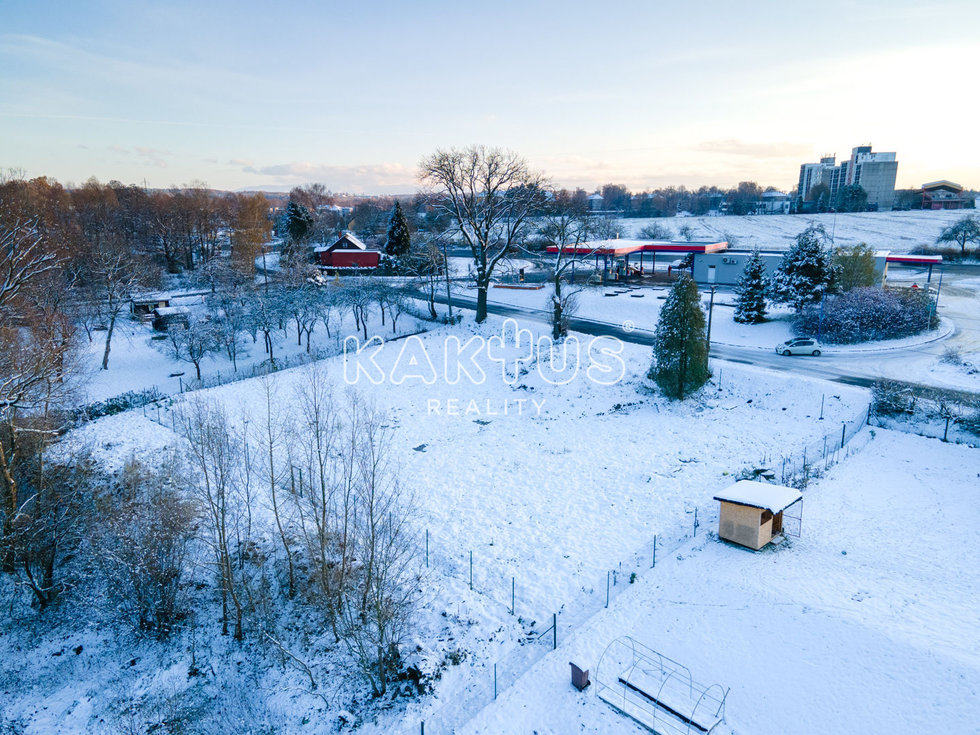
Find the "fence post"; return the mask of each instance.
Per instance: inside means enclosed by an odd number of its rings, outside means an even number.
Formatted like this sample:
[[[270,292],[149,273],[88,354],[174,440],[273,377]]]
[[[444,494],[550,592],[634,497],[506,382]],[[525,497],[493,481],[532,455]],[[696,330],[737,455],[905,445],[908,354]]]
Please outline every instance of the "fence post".
[[[552,625],[553,633],[553,650],[557,650],[557,614],[553,612],[553,627]]]
[[[512,602],[511,615],[514,616],[516,607],[515,603],[516,597],[515,592],[516,586],[515,577],[512,576]]]
[[[823,420],[824,418],[824,412],[825,396],[826,395],[822,394],[821,399],[821,408],[820,413],[819,420]]]
[[[845,443],[846,429],[846,421],[842,422],[842,427],[841,448],[843,449]]]
[[[697,507],[695,507],[694,512],[694,525],[693,536],[696,537],[697,530],[698,526]]]
[[[611,572],[607,571],[607,587],[606,602],[605,606],[607,609],[609,605],[610,587],[610,576]]]
[[[469,587],[471,591],[473,588],[473,554],[472,549],[469,553],[469,566],[470,572]]]
[[[497,665],[498,664],[494,663],[493,673],[494,689],[494,699],[497,700]]]
[[[425,534],[425,558],[426,568],[429,568],[429,531],[430,530],[426,529]]]
[[[657,537],[655,534],[653,544],[653,552],[652,567],[650,568],[655,568],[656,560]]]

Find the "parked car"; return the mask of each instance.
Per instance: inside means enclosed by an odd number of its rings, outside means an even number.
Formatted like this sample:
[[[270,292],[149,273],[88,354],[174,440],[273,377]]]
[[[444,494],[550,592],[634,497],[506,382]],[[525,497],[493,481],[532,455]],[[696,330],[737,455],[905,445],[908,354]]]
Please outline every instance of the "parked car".
[[[821,343],[814,338],[810,337],[801,337],[792,339],[780,344],[775,347],[776,352],[785,356],[794,355],[805,355],[820,356],[822,347]]]

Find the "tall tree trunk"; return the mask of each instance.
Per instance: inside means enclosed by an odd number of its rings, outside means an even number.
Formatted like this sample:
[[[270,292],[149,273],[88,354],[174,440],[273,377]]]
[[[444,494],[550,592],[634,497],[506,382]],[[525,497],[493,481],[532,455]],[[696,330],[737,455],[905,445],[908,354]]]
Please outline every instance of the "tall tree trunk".
[[[487,319],[488,313],[487,300],[488,302],[488,285],[485,283],[481,283],[478,287],[477,301],[476,320],[477,323],[482,323]]]
[[[109,321],[106,337],[105,346],[101,369],[107,371],[110,352],[112,335],[113,335],[115,320],[116,322],[116,317],[112,316]]]

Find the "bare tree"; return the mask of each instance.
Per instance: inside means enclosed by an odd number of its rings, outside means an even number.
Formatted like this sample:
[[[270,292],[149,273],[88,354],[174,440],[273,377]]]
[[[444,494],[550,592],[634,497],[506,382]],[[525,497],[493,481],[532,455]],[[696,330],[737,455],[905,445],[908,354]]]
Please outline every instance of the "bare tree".
[[[167,331],[168,339],[167,343],[170,354],[175,360],[191,363],[195,368],[197,381],[201,381],[201,363],[206,356],[219,349],[220,345],[218,327],[212,322],[200,320],[194,320],[186,326],[175,324],[170,325]]]
[[[566,273],[582,257],[596,252],[586,244],[594,237],[597,230],[595,217],[591,216],[586,206],[567,196],[558,196],[549,206],[540,233],[548,245],[552,258],[551,279],[553,284],[551,317],[553,338],[556,342],[567,334],[567,319],[574,307],[575,291],[563,290],[562,282]]]
[[[313,585],[317,598],[321,600],[336,641],[340,640],[338,616],[345,594],[351,559],[347,546],[352,510],[353,493],[344,493],[344,478],[339,471],[336,455],[340,439],[336,408],[326,370],[322,364],[313,362],[304,370],[304,378],[296,392],[298,414],[295,428],[300,466],[305,472],[305,482],[300,479],[300,493],[293,497],[297,504],[301,530],[307,557],[310,563]]]
[[[284,519],[284,509],[280,501],[278,492],[286,474],[287,466],[280,466],[277,455],[291,433],[288,420],[282,411],[275,393],[273,381],[267,375],[262,378],[263,398],[263,411],[256,432],[261,445],[265,462],[265,471],[276,528],[286,556],[288,575],[288,594],[290,598],[294,597],[296,588],[293,555],[290,544],[290,534],[287,530],[288,519]]]
[[[181,429],[189,447],[190,481],[205,521],[205,542],[212,551],[222,606],[222,635],[228,635],[229,601],[233,609],[235,619],[234,636],[237,641],[243,638],[243,618],[244,612],[243,583],[234,563],[231,541],[240,522],[243,508],[242,465],[242,436],[233,429],[225,412],[219,404],[200,395],[192,395],[178,415]]]
[[[353,459],[356,475],[357,516],[354,526],[357,566],[351,571],[354,588],[342,601],[341,618],[342,640],[359,663],[362,674],[376,696],[384,695],[391,679],[400,666],[400,647],[410,631],[419,594],[418,544],[408,525],[413,500],[400,483],[389,453],[390,432],[386,416],[362,402],[355,396],[350,399],[346,420],[357,438]]]
[[[513,153],[496,148],[472,146],[464,149],[439,150],[421,162],[418,176],[423,185],[430,189],[433,207],[448,215],[453,224],[453,235],[461,239],[470,249],[475,269],[474,277],[478,295],[476,321],[483,322],[487,316],[487,297],[494,269],[522,240],[529,226],[531,217],[537,212],[544,200],[544,177],[530,169],[525,159]]]
[[[96,308],[100,324],[107,331],[101,369],[108,370],[112,338],[118,318],[129,306],[132,294],[146,284],[148,274],[144,264],[119,241],[107,240],[90,254],[84,267],[85,274],[83,278],[88,287],[88,293]]]

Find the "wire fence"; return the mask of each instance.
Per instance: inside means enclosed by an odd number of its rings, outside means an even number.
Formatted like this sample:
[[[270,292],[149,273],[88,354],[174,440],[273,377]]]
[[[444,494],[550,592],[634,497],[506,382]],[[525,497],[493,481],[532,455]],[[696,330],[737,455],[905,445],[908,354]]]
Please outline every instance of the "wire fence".
[[[828,422],[822,438],[805,445],[801,451],[788,455],[780,455],[778,459],[772,456],[763,457],[762,466],[768,470],[767,476],[771,479],[778,479],[778,483],[805,490],[811,481],[820,477],[831,467],[851,454],[853,448],[848,447],[849,442],[868,424],[870,417],[870,403],[853,413],[850,419],[842,421],[838,424]]]
[[[405,735],[449,735],[467,723],[585,623],[604,609],[656,567],[658,561],[674,554],[704,531],[696,506],[667,530],[662,531],[602,575],[581,586],[579,592],[553,610],[530,609],[522,602],[520,577],[506,570],[495,568],[472,551],[449,554],[436,549],[461,548],[457,540],[446,545],[437,543],[429,530],[424,533],[425,562],[430,568],[436,566],[446,575],[456,577],[497,606],[499,611],[534,623],[526,623],[517,646],[496,661],[470,662],[472,669],[468,686],[436,705],[405,712],[400,723],[384,730]],[[851,443],[868,421],[869,405],[854,411],[849,419],[828,426],[823,436],[790,455],[779,455],[775,469],[768,469],[773,457],[764,457],[768,479],[805,489],[809,482],[858,449]],[[460,615],[466,614],[465,606],[461,602]]]

